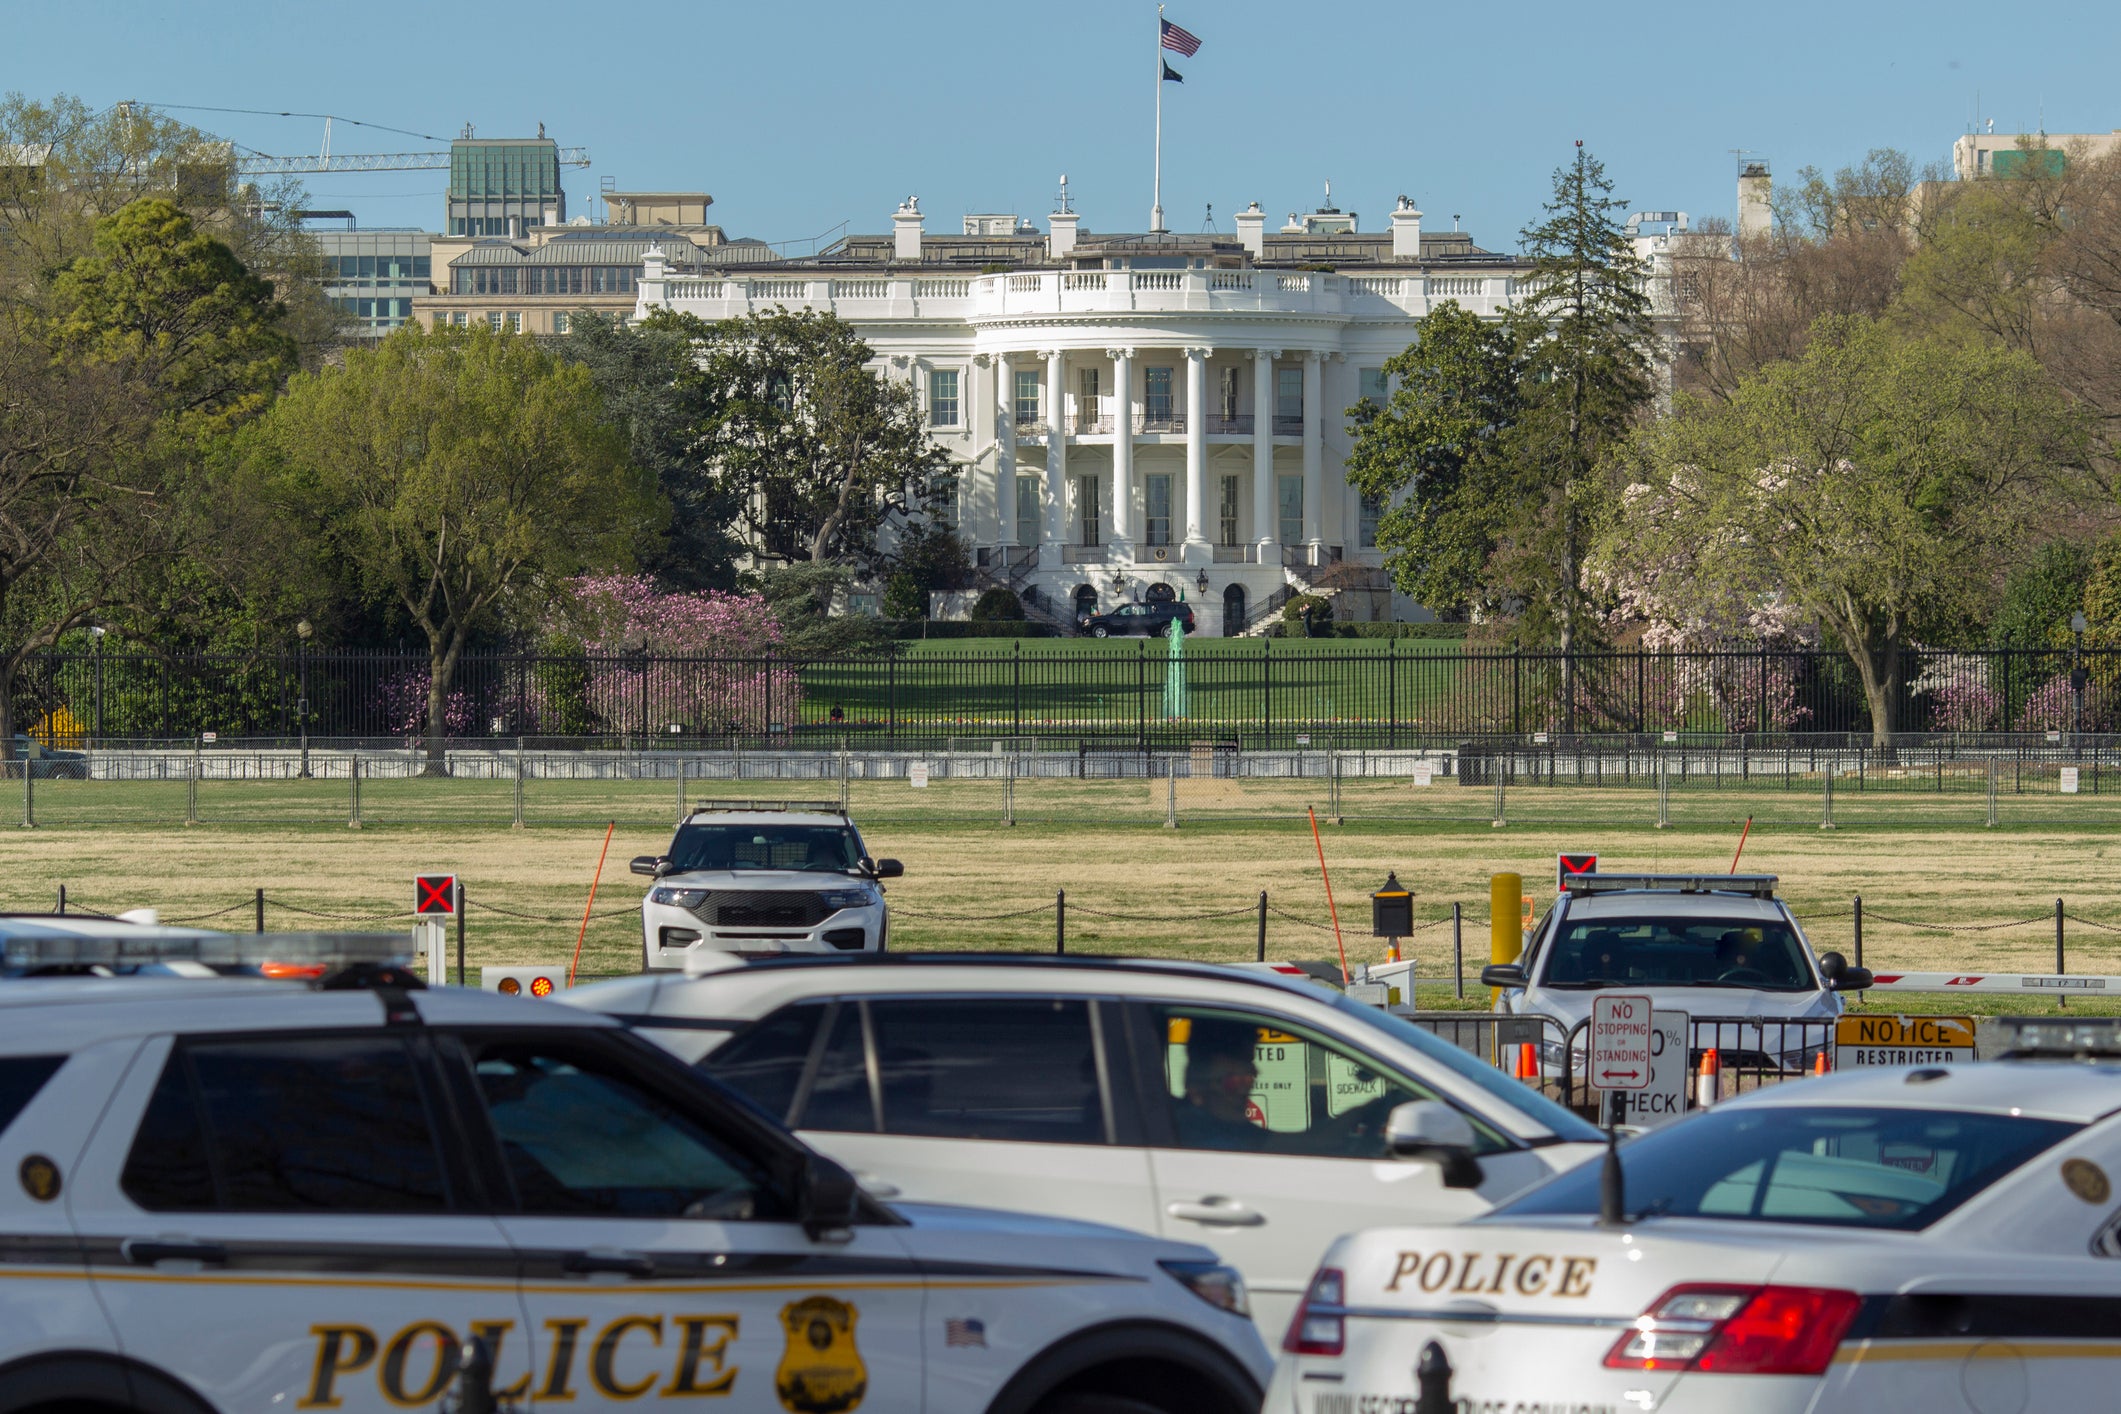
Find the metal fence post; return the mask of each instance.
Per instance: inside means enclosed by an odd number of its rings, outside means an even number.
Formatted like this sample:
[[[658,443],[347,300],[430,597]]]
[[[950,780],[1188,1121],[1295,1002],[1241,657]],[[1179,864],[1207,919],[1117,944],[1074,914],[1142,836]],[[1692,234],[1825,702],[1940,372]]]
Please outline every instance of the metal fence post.
[[[1464,996],[1464,984],[1462,938],[1462,904],[1454,901],[1452,905],[1452,924],[1455,996],[1462,1000]]]
[[[1329,753],[1329,792],[1330,808],[1329,813],[1336,825],[1344,824],[1341,805],[1341,755],[1336,745]]]
[[[198,816],[198,786],[202,763],[199,742],[195,736],[194,748],[187,780],[187,813],[185,822],[186,826],[195,826],[199,823]]]
[[[687,782],[686,763],[681,753],[676,761],[677,822],[682,824],[686,818],[686,788]]]
[[[1657,796],[1657,814],[1656,829],[1671,829],[1669,809],[1669,758],[1661,752],[1658,759]]]
[[[1506,810],[1505,779],[1507,771],[1506,760],[1503,756],[1498,755],[1490,758],[1492,768],[1494,772],[1494,800],[1491,827],[1499,829],[1506,827]]]
[[[1015,823],[1014,810],[1014,796],[1017,758],[1013,743],[1007,758],[1003,800],[1003,825],[1012,827]]]
[[[1987,780],[1986,785],[1987,804],[1986,827],[1995,828],[1999,825],[1998,810],[1998,780],[1999,772],[1997,760],[1992,756],[1988,762]]]
[[[37,827],[34,817],[33,774],[33,761],[29,756],[19,758],[23,776],[23,812],[22,829],[33,829]]]
[[[516,740],[515,765],[513,788],[513,816],[511,828],[521,829],[526,827],[524,815],[525,791],[525,757],[523,739],[519,735]]]
[[[1165,763],[1167,778],[1167,808],[1165,828],[1178,829],[1176,782],[1176,755],[1165,757]]]
[[[1823,773],[1821,830],[1833,830],[1837,828],[1833,815],[1833,799],[1835,766],[1830,757]]]
[[[842,811],[846,811],[850,805],[850,772],[851,766],[849,752],[844,737],[839,755],[839,804]]]
[[[360,757],[356,748],[349,757],[350,801],[350,813],[348,829],[363,829],[360,783]]]

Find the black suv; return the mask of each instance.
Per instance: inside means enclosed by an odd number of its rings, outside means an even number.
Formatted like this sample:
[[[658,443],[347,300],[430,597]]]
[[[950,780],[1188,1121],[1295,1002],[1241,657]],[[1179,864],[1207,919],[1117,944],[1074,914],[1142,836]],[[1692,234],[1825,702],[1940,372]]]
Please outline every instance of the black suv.
[[[1190,606],[1179,601],[1124,604],[1110,612],[1080,616],[1078,622],[1083,632],[1098,638],[1128,634],[1161,635],[1168,632],[1169,624],[1175,619],[1182,625],[1182,632],[1189,634],[1195,630],[1194,614]]]

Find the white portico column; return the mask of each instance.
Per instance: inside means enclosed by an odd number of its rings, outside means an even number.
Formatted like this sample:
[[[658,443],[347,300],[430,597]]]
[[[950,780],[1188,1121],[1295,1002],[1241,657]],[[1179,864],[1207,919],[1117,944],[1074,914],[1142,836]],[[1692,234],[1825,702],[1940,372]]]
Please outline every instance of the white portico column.
[[[1254,364],[1253,499],[1254,536],[1259,548],[1259,562],[1264,564],[1280,563],[1277,494],[1273,446],[1274,364],[1280,350],[1260,349],[1253,351]]]
[[[1132,363],[1134,351],[1131,347],[1106,350],[1114,365],[1114,425],[1111,521],[1114,549],[1122,554],[1130,551],[1135,537],[1132,520],[1133,488],[1133,442]]]
[[[1303,530],[1307,547],[1314,549],[1321,545],[1320,524],[1323,488],[1323,416],[1322,359],[1319,351],[1306,351],[1303,366],[1303,413],[1302,468],[1304,487]]]
[[[998,526],[997,543],[1004,547],[1016,544],[1015,502],[1016,446],[1011,384],[1013,376],[1006,356],[997,354],[992,357],[996,393],[994,410],[995,425]]]
[[[1211,350],[1201,347],[1185,348],[1186,374],[1185,558],[1207,560],[1212,553],[1205,532],[1206,478],[1206,360]]]
[[[1048,432],[1044,541],[1055,549],[1048,559],[1054,565],[1060,562],[1060,547],[1065,541],[1064,520],[1066,481],[1065,353],[1059,349],[1047,350],[1047,410]]]

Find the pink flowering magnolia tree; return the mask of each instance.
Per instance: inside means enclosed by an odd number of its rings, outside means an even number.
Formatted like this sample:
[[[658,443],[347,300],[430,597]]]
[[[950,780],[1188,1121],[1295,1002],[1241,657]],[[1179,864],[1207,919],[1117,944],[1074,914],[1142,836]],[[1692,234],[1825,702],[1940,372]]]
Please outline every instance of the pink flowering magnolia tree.
[[[564,629],[579,640],[588,662],[587,700],[590,713],[607,731],[664,733],[674,726],[693,734],[763,733],[798,722],[802,690],[796,672],[775,660],[785,638],[777,616],[761,596],[720,592],[662,593],[647,576],[582,576],[570,584]]]

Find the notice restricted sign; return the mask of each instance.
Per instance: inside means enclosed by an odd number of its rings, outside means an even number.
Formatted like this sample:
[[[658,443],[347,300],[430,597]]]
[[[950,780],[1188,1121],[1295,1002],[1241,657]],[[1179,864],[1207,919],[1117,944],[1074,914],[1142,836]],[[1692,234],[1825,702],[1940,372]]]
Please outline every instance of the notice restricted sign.
[[[1911,1016],[1867,1015],[1841,1017],[1836,1025],[1835,1068],[1858,1067],[1885,1067],[1971,1061],[1974,1057],[1975,1021],[1971,1016]]]

